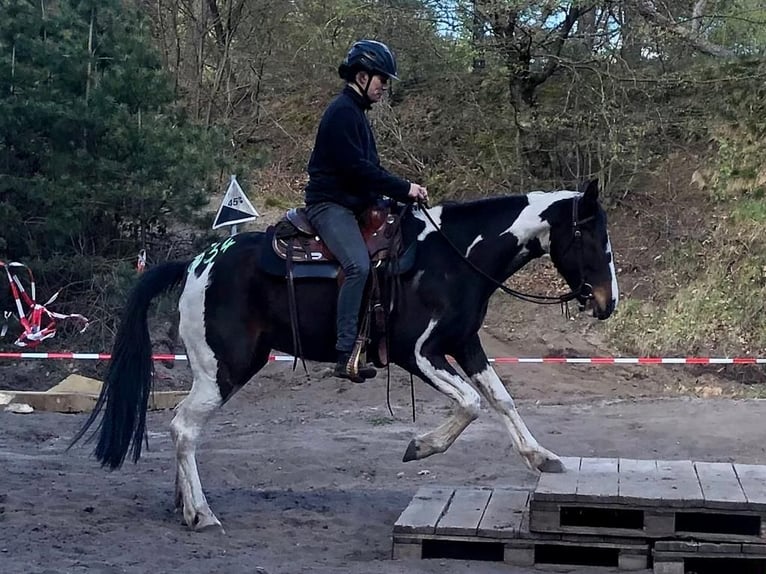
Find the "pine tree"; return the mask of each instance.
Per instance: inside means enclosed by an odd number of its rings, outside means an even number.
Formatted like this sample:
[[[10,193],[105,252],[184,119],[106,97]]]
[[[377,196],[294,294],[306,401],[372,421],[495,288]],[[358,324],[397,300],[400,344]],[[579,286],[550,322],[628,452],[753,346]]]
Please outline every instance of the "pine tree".
[[[175,105],[172,90],[149,37],[147,24],[119,0],[70,0],[50,1],[0,0],[0,143],[0,258],[48,258],[72,254],[110,256],[131,254],[165,232],[170,217],[182,218],[204,202],[204,182],[213,165],[213,135],[188,124]]]

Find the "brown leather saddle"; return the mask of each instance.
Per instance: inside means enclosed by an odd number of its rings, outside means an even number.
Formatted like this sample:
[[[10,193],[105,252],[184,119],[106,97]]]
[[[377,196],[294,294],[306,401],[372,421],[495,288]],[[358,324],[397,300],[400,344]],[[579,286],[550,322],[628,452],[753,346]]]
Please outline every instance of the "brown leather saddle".
[[[337,261],[335,257],[326,247],[307,218],[303,207],[288,210],[282,220],[276,224],[272,244],[274,251],[280,258],[298,263],[303,263]],[[399,222],[400,215],[392,212],[391,207],[387,206],[374,206],[365,211],[360,218],[360,228],[373,264],[387,259],[391,251],[402,249],[401,232]]]
[[[382,280],[376,268],[387,260],[395,259],[398,267],[398,258],[403,250],[401,227],[401,214],[393,212],[389,204],[373,206],[364,212],[359,219],[360,228],[373,264],[373,270],[366,291],[356,344],[352,353],[352,371],[358,369],[368,350],[368,343],[373,342],[369,359],[379,367],[387,365],[388,361],[385,308],[381,286]],[[303,208],[291,208],[274,227],[272,246],[274,253],[285,262],[290,318],[293,334],[293,345],[295,358],[302,357],[297,305],[294,283],[296,266],[317,263],[337,262],[335,257],[324,244],[310,223]],[[339,281],[344,280],[340,274]]]

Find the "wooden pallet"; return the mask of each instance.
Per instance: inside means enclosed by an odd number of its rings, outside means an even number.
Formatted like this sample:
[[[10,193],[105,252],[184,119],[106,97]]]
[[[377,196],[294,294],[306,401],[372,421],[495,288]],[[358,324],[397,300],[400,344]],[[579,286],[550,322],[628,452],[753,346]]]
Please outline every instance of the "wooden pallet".
[[[568,470],[565,474],[542,474],[530,500],[530,530],[537,532],[647,538],[651,539],[673,537],[715,541],[766,542],[766,466],[684,461],[666,461],[596,458],[572,458],[564,460]]]
[[[766,544],[730,543],[718,543],[687,541],[656,541],[653,551],[654,561],[654,574],[683,574],[690,571],[703,573],[707,572],[741,574],[749,572],[766,572]]]
[[[516,565],[553,564],[617,567],[626,570],[638,570],[647,568],[650,547],[635,540],[560,534],[536,534],[528,531],[528,491],[506,488],[473,488],[425,487],[420,489],[396,522],[393,533],[393,558],[444,558],[500,561]]]

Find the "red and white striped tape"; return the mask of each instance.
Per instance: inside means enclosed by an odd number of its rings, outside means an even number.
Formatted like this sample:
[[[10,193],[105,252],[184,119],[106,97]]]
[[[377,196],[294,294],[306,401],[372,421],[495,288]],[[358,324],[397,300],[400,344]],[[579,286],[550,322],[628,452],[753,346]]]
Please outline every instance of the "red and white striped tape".
[[[526,364],[533,363],[564,364],[602,364],[611,365],[628,364],[651,365],[665,364],[710,365],[745,364],[766,364],[766,357],[615,357],[606,357],[504,357],[490,358],[489,361],[498,364]],[[112,355],[101,353],[49,353],[27,352],[0,352],[0,359],[47,359],[92,360],[109,360]],[[152,359],[164,361],[187,361],[187,356],[183,354],[155,354]],[[270,355],[270,361],[293,361],[294,357],[287,355]]]

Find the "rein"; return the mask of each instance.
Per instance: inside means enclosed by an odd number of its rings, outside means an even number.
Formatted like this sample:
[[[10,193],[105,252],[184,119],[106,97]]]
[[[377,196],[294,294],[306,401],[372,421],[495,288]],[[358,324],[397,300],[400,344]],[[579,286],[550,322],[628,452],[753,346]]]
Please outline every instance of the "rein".
[[[576,244],[578,248],[578,260],[580,271],[581,282],[576,290],[557,296],[550,296],[525,293],[508,287],[478,267],[465,256],[454,244],[430,215],[427,204],[419,202],[421,211],[459,258],[475,272],[487,280],[496,287],[507,294],[526,302],[542,305],[561,304],[563,308],[568,302],[578,298],[592,299],[592,286],[584,281],[584,269],[581,226],[595,218],[593,215],[581,220],[577,220],[577,208],[579,201],[579,197],[573,201],[573,214],[572,218],[573,230],[573,240],[570,246]]]

